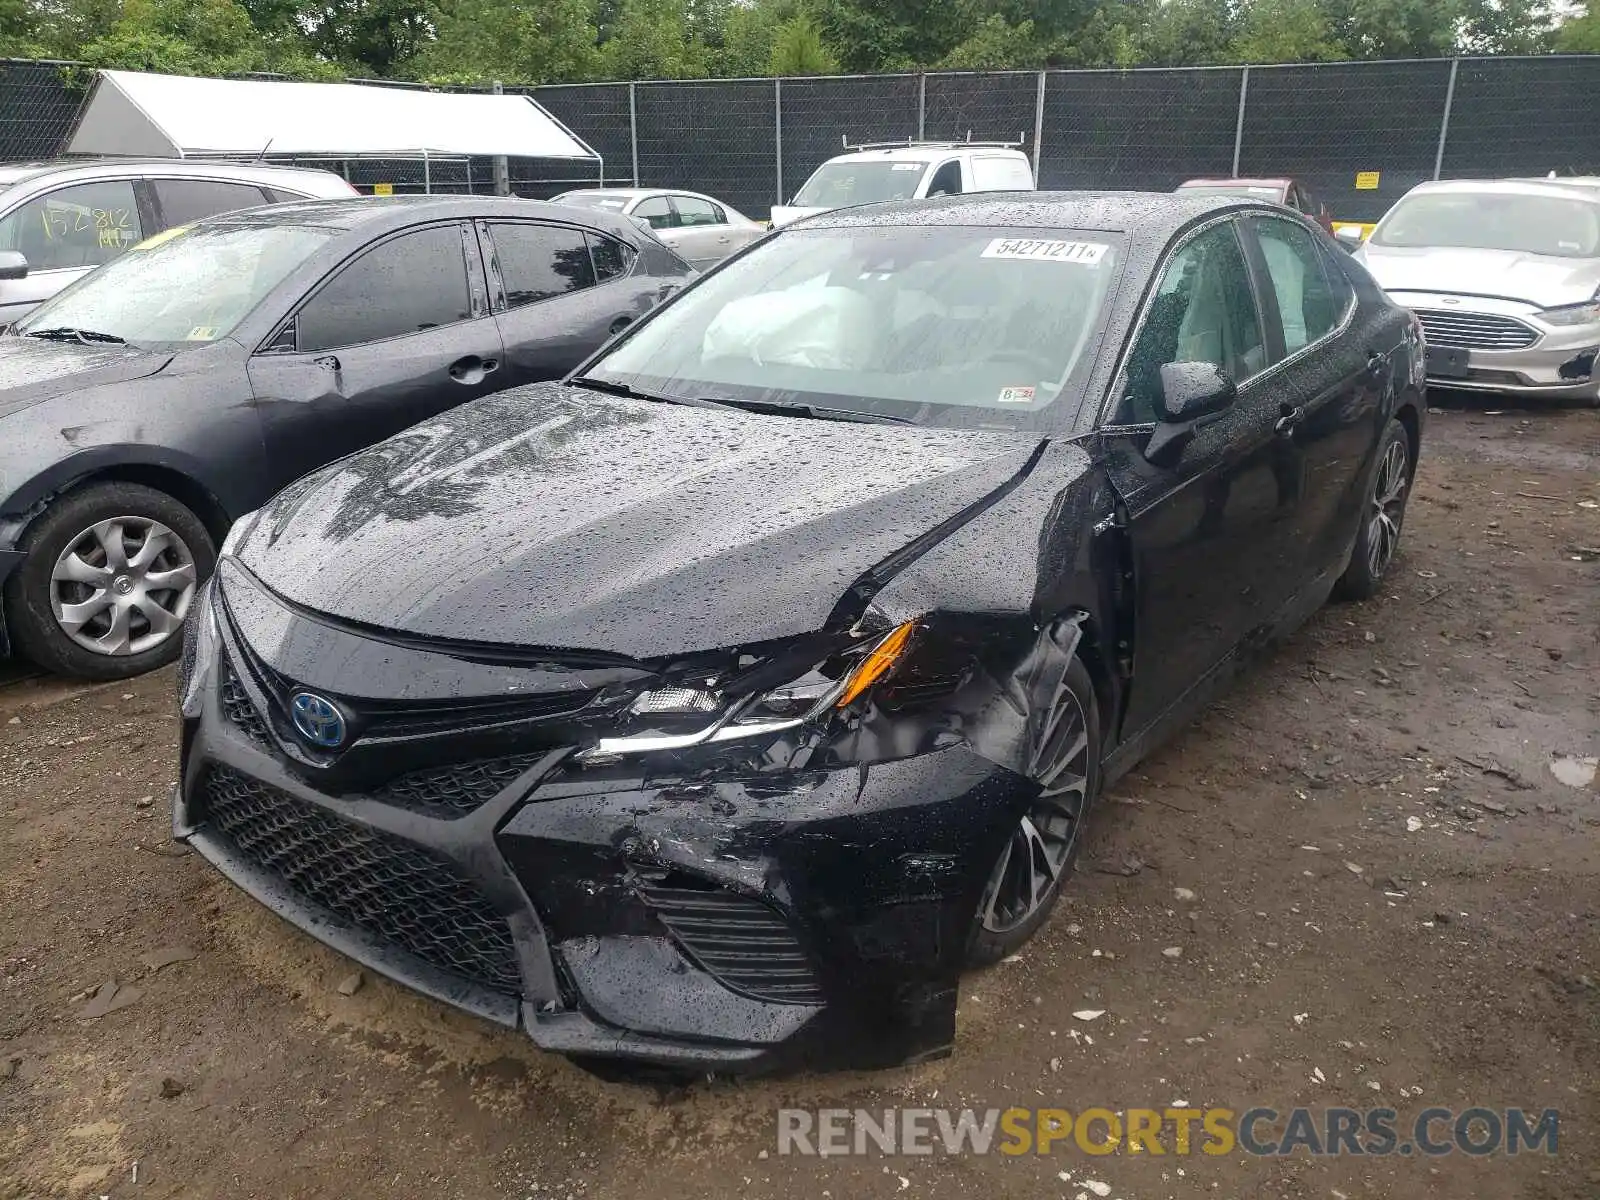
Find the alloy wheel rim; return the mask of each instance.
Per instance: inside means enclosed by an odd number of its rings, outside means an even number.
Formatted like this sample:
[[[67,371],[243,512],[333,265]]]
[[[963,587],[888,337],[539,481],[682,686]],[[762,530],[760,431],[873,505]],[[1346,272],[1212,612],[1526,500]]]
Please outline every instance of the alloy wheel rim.
[[[993,934],[1005,934],[1021,926],[1049,901],[1063,874],[1079,837],[1087,799],[1089,752],[1086,719],[1076,696],[1063,686],[1029,773],[1041,787],[1041,792],[1013,830],[987,884],[980,912],[981,928]]]
[[[180,536],[160,522],[140,516],[119,516],[100,521],[69,540],[55,563],[51,577],[51,605],[57,625],[74,644],[93,653],[116,657],[134,655],[156,648],[179,631],[197,587],[197,574],[192,552]]]
[[[1368,533],[1368,566],[1374,579],[1381,577],[1397,549],[1408,484],[1408,456],[1405,446],[1398,440],[1389,444],[1380,463],[1374,487]]]

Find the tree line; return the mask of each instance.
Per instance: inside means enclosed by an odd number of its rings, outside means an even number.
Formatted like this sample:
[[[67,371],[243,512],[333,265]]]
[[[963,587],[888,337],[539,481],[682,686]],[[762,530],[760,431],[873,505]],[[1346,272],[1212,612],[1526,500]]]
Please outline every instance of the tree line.
[[[69,59],[97,66],[204,75],[275,73],[297,78],[373,77],[455,84],[522,84],[609,79],[665,79],[950,69],[1173,66],[1600,51],[1600,0],[1576,8],[1567,0],[555,0],[0,0],[0,56]]]

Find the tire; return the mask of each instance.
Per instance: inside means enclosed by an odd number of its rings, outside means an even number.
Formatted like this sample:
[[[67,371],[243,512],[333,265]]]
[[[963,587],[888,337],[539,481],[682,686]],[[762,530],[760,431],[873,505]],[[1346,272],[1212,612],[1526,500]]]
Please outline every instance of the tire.
[[[5,585],[5,607],[12,639],[18,651],[42,668],[65,675],[98,681],[128,678],[166,664],[180,654],[182,621],[198,585],[215,569],[215,549],[205,526],[187,507],[163,492],[133,483],[107,482],[86,486],[55,501],[26,531],[19,546],[27,556]],[[112,560],[120,546],[121,568]]]
[[[1364,500],[1359,527],[1349,564],[1335,586],[1335,595],[1344,600],[1366,600],[1376,595],[1398,548],[1414,467],[1411,458],[1409,437],[1398,419],[1390,419],[1378,446],[1376,466]]]
[[[1039,686],[1035,702],[1044,712],[1063,714],[1058,722],[1045,722],[1041,744],[1033,748],[1033,761],[1029,775],[1043,780],[1058,766],[1066,769],[1054,777],[1058,787],[1070,776],[1081,776],[1074,819],[1062,845],[1060,836],[1051,837],[1046,812],[1054,806],[1048,785],[1012,834],[990,870],[969,937],[965,961],[970,968],[990,965],[1017,951],[1048,919],[1081,849],[1083,834],[1100,787],[1101,727],[1093,683],[1081,660],[1073,656],[1063,672],[1058,668],[1048,684]],[[1027,847],[1035,864],[1039,855],[1060,854],[1048,886],[1035,892],[1036,899],[1024,910],[1019,892],[1020,875],[1007,875]],[[1076,741],[1069,732],[1074,710],[1081,723],[1082,751],[1058,755]],[[1008,897],[1016,901],[1002,921],[994,921],[996,905]]]

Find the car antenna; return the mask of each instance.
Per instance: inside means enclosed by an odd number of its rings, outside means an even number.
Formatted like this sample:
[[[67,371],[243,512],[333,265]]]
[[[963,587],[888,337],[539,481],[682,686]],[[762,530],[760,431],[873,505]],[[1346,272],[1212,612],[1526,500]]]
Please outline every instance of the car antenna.
[[[269,137],[257,157],[255,161],[259,163],[263,161],[268,150],[275,139]]]

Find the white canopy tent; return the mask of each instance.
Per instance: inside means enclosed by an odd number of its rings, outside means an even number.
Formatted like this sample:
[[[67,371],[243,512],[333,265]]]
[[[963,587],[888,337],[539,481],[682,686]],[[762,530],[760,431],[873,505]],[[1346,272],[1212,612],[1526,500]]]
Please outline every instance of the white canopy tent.
[[[604,168],[599,155],[527,96],[477,93],[448,93],[360,84],[232,80],[101,70],[66,147],[66,153],[103,156],[362,159],[452,159],[501,156],[592,161]]]

